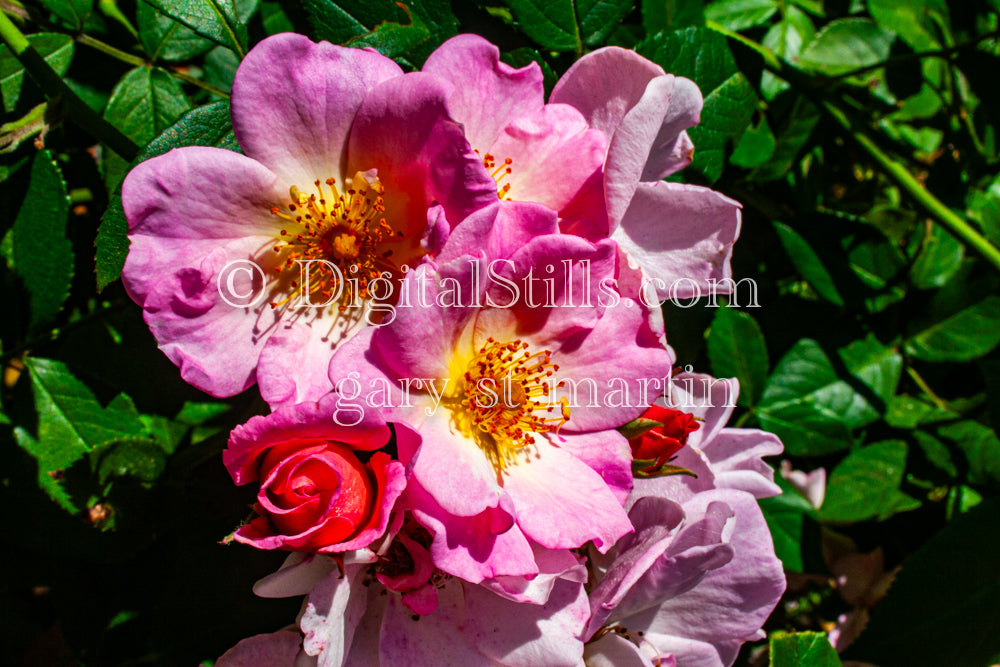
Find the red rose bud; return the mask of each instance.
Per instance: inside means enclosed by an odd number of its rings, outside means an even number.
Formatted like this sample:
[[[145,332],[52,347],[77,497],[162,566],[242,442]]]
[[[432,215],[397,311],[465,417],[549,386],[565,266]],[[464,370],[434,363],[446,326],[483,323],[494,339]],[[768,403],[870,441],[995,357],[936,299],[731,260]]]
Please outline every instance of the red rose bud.
[[[690,433],[697,430],[701,426],[693,415],[677,410],[654,404],[640,417],[639,421],[653,421],[661,424],[645,431],[629,440],[634,460],[654,462],[644,470],[652,470],[662,467],[682,448],[686,445]]]
[[[257,515],[233,534],[233,540],[260,548],[307,552],[339,553],[365,547],[385,535],[394,506],[406,484],[404,466],[382,450],[390,438],[391,430],[377,413],[365,413],[361,422],[348,427],[337,422],[338,398],[332,395],[319,401],[280,408],[269,415],[256,417],[233,430],[222,460],[237,484],[259,484],[254,510]],[[414,432],[402,425],[397,427],[397,437],[420,440]]]
[[[304,446],[300,443],[288,443],[272,448],[262,462],[260,476],[262,481],[258,497],[258,507],[269,520],[277,533],[291,536],[309,533],[309,539],[300,546],[308,550],[342,542],[352,536],[365,522],[373,508],[376,491],[366,465],[343,443],[328,442]]]

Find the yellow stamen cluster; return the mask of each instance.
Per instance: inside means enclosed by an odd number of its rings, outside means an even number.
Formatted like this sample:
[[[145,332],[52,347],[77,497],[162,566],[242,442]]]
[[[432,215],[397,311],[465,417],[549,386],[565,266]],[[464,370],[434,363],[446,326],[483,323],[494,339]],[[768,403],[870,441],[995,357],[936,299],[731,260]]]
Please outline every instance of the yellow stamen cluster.
[[[511,183],[503,183],[504,179],[512,173],[512,159],[508,157],[504,159],[502,163],[497,163],[497,158],[488,152],[482,158],[482,163],[493,179],[497,182],[498,198],[503,200],[507,197],[511,187]],[[474,151],[479,154],[478,150]]]
[[[529,344],[518,339],[502,343],[490,337],[468,364],[460,384],[459,406],[469,433],[499,471],[512,461],[519,451],[535,443],[535,434],[556,431],[569,420],[569,405],[566,398],[552,400],[552,391],[565,383],[552,378],[560,366],[552,363],[550,350],[532,353]]]
[[[369,285],[385,271],[395,272],[396,268],[390,260],[392,250],[384,250],[379,246],[388,241],[403,236],[402,232],[395,232],[385,220],[384,189],[378,178],[371,180],[363,173],[359,172],[346,182],[347,189],[341,194],[333,177],[325,180],[328,192],[319,179],[314,182],[316,194],[307,194],[294,185],[290,189],[290,199],[286,207],[271,207],[271,213],[287,221],[289,225],[281,230],[273,251],[284,254],[281,263],[273,269],[281,275],[298,277],[301,271],[299,261],[324,260],[339,267],[339,273],[321,263],[309,264],[308,294],[316,302],[326,302],[340,292],[338,307],[341,312],[358,299],[370,299]],[[293,291],[283,302],[272,302],[272,308],[282,305],[297,296],[298,280],[292,278],[289,283]]]

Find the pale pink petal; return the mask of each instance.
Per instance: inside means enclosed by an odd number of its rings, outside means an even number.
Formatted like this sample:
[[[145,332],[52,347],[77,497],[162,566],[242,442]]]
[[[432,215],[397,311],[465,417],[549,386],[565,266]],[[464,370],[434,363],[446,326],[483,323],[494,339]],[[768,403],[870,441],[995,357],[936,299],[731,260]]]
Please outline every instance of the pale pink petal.
[[[618,431],[614,429],[587,433],[548,434],[548,437],[552,443],[586,464],[599,474],[621,505],[625,505],[626,499],[633,486],[632,455],[627,439]]]
[[[507,126],[489,149],[497,163],[496,169],[502,168],[506,159],[510,159],[511,172],[499,180],[499,184],[511,186],[505,196],[513,200],[537,202],[555,211],[562,211],[575,197],[590,177],[601,169],[607,150],[607,139],[601,131],[590,129],[579,111],[569,105],[549,104],[532,114],[515,119]]]
[[[619,227],[612,233],[612,237],[642,269],[655,286],[658,298],[662,300],[706,295],[712,284],[710,280],[720,281],[731,277],[730,256],[740,228],[740,204],[705,187],[659,181],[639,184]]]
[[[700,90],[695,83],[683,77],[675,77],[674,90],[670,100],[670,106],[649,152],[649,156],[641,176],[641,181],[656,181],[685,167],[692,161],[694,147],[685,130],[699,123],[703,102],[703,98]]]
[[[486,259],[464,256],[437,269],[434,264],[423,264],[409,272],[400,289],[400,299],[396,306],[394,319],[391,323],[378,327],[372,338],[373,351],[384,361],[386,366],[401,377],[436,380],[439,388],[449,376],[448,361],[457,345],[466,323],[478,312],[487,279]],[[415,336],[420,340],[420,345],[415,344]]]
[[[361,584],[366,566],[347,566],[343,575],[338,571],[331,573],[311,591],[298,622],[304,635],[303,646],[304,653],[310,656],[320,656],[319,665],[323,667],[341,667],[344,659],[350,652],[355,630],[365,613],[367,605],[366,589]]]
[[[216,667],[293,667],[296,657],[299,653],[301,644],[301,635],[295,630],[282,630],[274,633],[256,635],[240,641],[237,645],[230,649],[215,662]]]
[[[551,549],[576,548],[593,539],[599,551],[606,552],[623,535],[631,531],[632,527],[624,510],[601,476],[585,464],[567,453],[543,440],[537,440],[533,448],[537,452],[525,460],[517,460],[504,470],[504,487],[514,501],[518,525],[531,539]],[[572,480],[572,483],[559,483],[554,480]]]
[[[389,596],[381,626],[379,646],[379,662],[368,664],[455,667],[481,666],[486,667],[500,667],[500,663],[489,660],[480,652],[472,638],[461,628],[467,615],[462,584],[452,580],[438,592],[439,604],[435,612],[426,616],[417,616],[395,595]]]
[[[656,181],[688,165],[693,157],[693,145],[684,130],[698,123],[703,102],[700,91],[694,83],[687,79],[669,75],[651,80],[642,96],[626,115],[611,138],[605,165],[605,186],[612,231],[616,228],[627,208],[639,181]]]
[[[568,432],[585,432],[619,427],[640,416],[662,390],[664,379],[670,377],[672,358],[653,331],[649,330],[643,308],[638,303],[623,299],[617,306],[609,307],[593,329],[570,337],[552,357],[560,365],[559,376],[567,384],[557,392],[570,403],[570,419],[562,428]]]
[[[742,490],[750,493],[757,498],[771,497],[781,493],[780,487],[773,482],[774,469],[762,459],[767,456],[774,456],[783,452],[783,446],[779,439],[773,434],[753,429],[723,429],[712,441],[704,445],[703,453],[707,458],[715,476],[716,487]]]
[[[642,97],[650,81],[665,74],[662,68],[632,51],[616,47],[606,47],[594,51],[577,60],[558,81],[550,97],[550,102],[570,104],[579,110],[591,126],[611,137],[627,113]]]
[[[148,292],[166,275],[187,266],[195,266],[213,250],[229,242],[255,237],[246,249],[251,253],[260,246],[270,244],[280,233],[280,220],[270,213],[270,208],[280,201],[283,192],[276,176],[258,163],[235,152],[209,147],[188,147],[174,150],[139,164],[127,175],[123,183],[123,205],[129,224],[130,249],[123,272],[123,281],[131,297],[141,306]]]
[[[337,564],[333,559],[323,555],[292,552],[286,559],[279,570],[259,580],[254,584],[253,591],[258,597],[267,598],[280,598],[300,596],[308,594],[320,581],[337,569]]]
[[[305,316],[286,318],[279,324],[262,349],[257,370],[258,385],[262,396],[272,409],[284,405],[317,400],[333,389],[328,372],[329,361],[338,345],[364,327],[364,321],[334,310],[323,318],[311,318]]]
[[[460,517],[448,514],[419,485],[415,480],[411,479],[407,491],[413,514],[422,525],[432,532],[434,538],[430,550],[433,561],[439,569],[473,583],[497,577],[531,577],[539,573],[531,546],[522,532],[513,522],[513,508],[507,495],[502,496],[500,507],[488,509],[475,517]]]
[[[580,636],[589,611],[586,595],[582,583],[563,580],[557,581],[545,605],[519,604],[498,596],[479,586],[464,585],[466,593],[467,616],[463,628],[464,632],[483,654],[500,664],[510,667],[575,667],[581,663],[584,647]]]
[[[435,75],[448,86],[448,106],[454,118],[464,125],[466,136],[473,147],[485,153],[506,125],[517,118],[534,113],[542,107],[544,100],[542,74],[538,64],[533,62],[522,68],[516,69],[500,61],[498,48],[483,38],[473,34],[463,34],[448,40],[432,53],[425,62],[422,71]]]
[[[162,351],[180,370],[181,377],[190,384],[214,396],[227,397],[243,391],[255,382],[259,354],[273,328],[274,316],[264,307],[236,308],[221,297],[217,277],[232,258],[246,255],[247,242],[237,242],[216,248],[197,265],[160,276],[158,281],[146,295],[143,303],[144,319]]]
[[[356,113],[368,91],[380,82],[403,74],[398,65],[374,51],[343,47],[324,42],[315,43],[302,35],[283,33],[264,40],[248,53],[236,72],[232,94],[232,111],[234,132],[245,153],[271,169],[281,177],[285,188],[295,185],[305,189],[316,179],[336,178],[339,182],[352,175],[345,173],[347,138]]]
[[[584,560],[569,550],[557,550],[547,549],[537,544],[532,544],[532,549],[539,571],[538,575],[531,577],[516,577],[502,576],[482,581],[480,585],[503,597],[515,602],[542,605],[548,600],[553,587],[559,580],[574,581],[578,583],[586,583],[588,576]]]
[[[605,189],[609,219],[612,233],[620,222],[634,194],[653,144],[668,111],[675,84],[675,78],[671,75],[651,79],[642,96],[626,114],[610,139],[605,168]]]
[[[595,641],[588,642],[585,647],[584,660],[587,667],[650,667],[651,661],[641,650],[638,646],[615,632],[610,632]]]
[[[557,214],[548,208],[528,202],[499,201],[471,215],[455,227],[436,259],[439,264],[447,263],[463,255],[477,256],[481,253],[491,260],[510,258],[515,252],[537,236],[558,233]],[[483,276],[484,281],[489,276]]]
[[[470,517],[478,515],[489,508],[496,508],[503,491],[497,482],[496,470],[473,440],[452,427],[449,411],[440,407],[436,413],[425,420],[420,429],[422,443],[413,461],[408,462],[414,476],[426,492],[448,513],[459,516]]]
[[[666,601],[657,608],[631,617],[629,622],[650,632],[709,642],[716,644],[728,640],[740,642],[753,634],[763,625],[786,587],[781,563],[775,555],[769,529],[755,500],[751,495],[739,491],[719,490],[699,494],[684,504],[685,513],[692,517],[703,516],[713,502],[723,502],[735,512],[735,518],[727,528],[726,541],[733,549],[733,559],[727,564],[711,571],[692,589]]]

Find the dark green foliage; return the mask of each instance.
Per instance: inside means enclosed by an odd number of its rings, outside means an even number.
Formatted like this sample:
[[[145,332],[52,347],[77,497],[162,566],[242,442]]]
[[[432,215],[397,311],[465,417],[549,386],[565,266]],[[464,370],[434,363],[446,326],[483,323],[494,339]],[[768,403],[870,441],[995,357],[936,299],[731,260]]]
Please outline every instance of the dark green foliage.
[[[548,91],[576,58],[606,45],[629,45],[670,73],[694,80],[705,98],[700,123],[687,131],[695,146],[693,164],[668,179],[714,189],[743,203],[741,235],[733,254],[736,294],[665,307],[667,335],[681,367],[738,379],[742,390],[729,424],[772,431],[783,439],[788,468],[827,471],[825,498],[817,507],[779,474],[783,495],[759,501],[786,571],[800,574],[767,625],[769,639],[744,648],[737,665],[832,667],[841,664],[824,631],[856,606],[834,582],[833,565],[845,553],[883,551],[885,570],[900,569],[885,599],[859,602],[873,618],[844,658],[881,665],[989,665],[1000,661],[997,521],[1000,484],[1000,268],[986,257],[1000,241],[998,2],[758,0],[508,0],[486,3],[372,0],[140,0],[136,3],[41,0],[7,7],[51,74],[142,150],[130,165],[75,119],[65,94],[53,98],[7,46],[0,46],[0,203],[7,216],[0,224],[0,273],[9,314],[0,319],[0,498],[9,510],[2,546],[11,563],[0,600],[8,621],[0,637],[12,661],[98,665],[189,664],[213,660],[240,638],[277,629],[294,617],[298,602],[256,601],[249,584],[277,568],[283,555],[216,545],[247,516],[253,491],[234,486],[219,461],[229,430],[266,408],[253,393],[216,401],[186,385],[160,351],[118,281],[129,248],[119,186],[130,167],[181,146],[211,146],[237,151],[226,95],[242,56],[266,35],[294,29],[336,43],[377,49],[410,71],[455,33],[476,32],[498,43],[505,63],[540,63]]]

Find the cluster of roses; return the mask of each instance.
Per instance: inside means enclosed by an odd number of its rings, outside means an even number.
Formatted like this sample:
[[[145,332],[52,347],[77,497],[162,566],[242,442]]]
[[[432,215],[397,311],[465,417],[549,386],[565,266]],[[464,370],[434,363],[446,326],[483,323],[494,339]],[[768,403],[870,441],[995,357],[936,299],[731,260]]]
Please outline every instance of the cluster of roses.
[[[538,65],[515,69],[500,62],[497,47],[473,35],[456,36],[432,54],[420,72],[406,73],[382,55],[282,34],[259,43],[239,66],[232,93],[233,129],[244,154],[208,147],[181,148],[136,166],[122,186],[132,245],[123,278],[159,343],[188,382],[216,396],[231,396],[256,383],[273,411],[234,429],[223,459],[236,484],[259,484],[254,518],[234,533],[236,542],[293,552],[280,571],[256,584],[259,596],[307,596],[295,627],[240,641],[216,665],[729,665],[743,642],[754,638],[784,589],[784,578],[756,499],[779,493],[764,457],[782,449],[770,433],[724,428],[737,386],[703,376],[675,373],[659,310],[648,305],[683,277],[690,286],[728,276],[729,252],[739,230],[739,204],[709,189],[660,180],[690,163],[694,150],[685,130],[697,123],[703,99],[695,86],[629,51],[609,47],[583,57],[560,79],[546,104]],[[394,317],[372,325],[370,305],[393,289]],[[252,262],[260,271],[225,271],[235,262]]]

